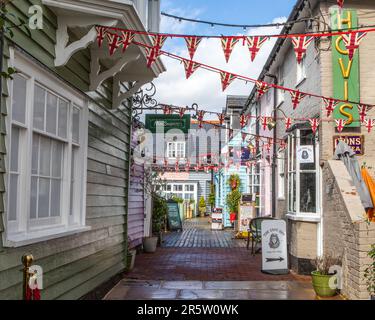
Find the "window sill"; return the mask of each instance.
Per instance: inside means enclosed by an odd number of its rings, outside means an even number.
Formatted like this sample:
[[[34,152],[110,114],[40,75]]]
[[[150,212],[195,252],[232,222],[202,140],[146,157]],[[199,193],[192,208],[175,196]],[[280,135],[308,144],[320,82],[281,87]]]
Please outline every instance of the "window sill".
[[[20,234],[8,235],[4,245],[6,247],[17,248],[37,243],[64,237],[74,235],[83,232],[91,230],[91,227],[86,226],[84,227],[78,227],[64,228],[49,230],[40,231],[27,234]]]
[[[285,216],[290,220],[294,221],[309,222],[318,223],[321,221],[321,217],[317,215],[314,216],[310,215],[297,214],[291,213],[289,213]]]

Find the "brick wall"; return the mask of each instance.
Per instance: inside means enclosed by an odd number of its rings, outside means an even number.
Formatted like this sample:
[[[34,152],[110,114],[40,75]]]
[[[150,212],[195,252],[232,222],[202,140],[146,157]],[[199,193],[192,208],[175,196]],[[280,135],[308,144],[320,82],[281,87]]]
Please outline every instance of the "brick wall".
[[[371,261],[367,256],[371,244],[375,242],[375,224],[368,225],[365,221],[365,212],[358,195],[347,170],[342,162],[330,160],[326,162],[323,168],[324,186],[323,194],[324,212],[323,216],[324,224],[324,252],[338,254],[342,255],[343,269],[343,286],[342,293],[350,299],[368,299],[369,297],[366,288],[365,280],[363,274],[366,267]]]

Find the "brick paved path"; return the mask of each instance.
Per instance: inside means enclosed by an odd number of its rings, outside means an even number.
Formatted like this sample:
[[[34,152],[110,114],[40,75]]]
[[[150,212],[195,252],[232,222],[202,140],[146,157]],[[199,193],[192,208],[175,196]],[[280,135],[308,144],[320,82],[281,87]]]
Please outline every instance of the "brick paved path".
[[[234,239],[235,232],[231,230],[220,231],[216,231],[211,230],[210,218],[197,218],[199,219],[186,220],[184,223],[182,232],[176,232],[168,234],[164,237],[163,247],[168,248],[178,247],[181,248],[227,248],[246,247],[246,241],[242,239]]]

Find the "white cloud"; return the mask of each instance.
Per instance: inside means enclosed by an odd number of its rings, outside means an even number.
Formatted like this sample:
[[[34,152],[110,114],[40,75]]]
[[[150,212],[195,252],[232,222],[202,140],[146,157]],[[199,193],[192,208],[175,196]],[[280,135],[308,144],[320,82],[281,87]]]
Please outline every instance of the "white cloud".
[[[162,103],[184,106],[190,106],[194,103],[198,103],[200,109],[220,112],[225,106],[227,95],[249,95],[253,87],[252,83],[246,83],[240,80],[235,80],[224,93],[221,88],[220,75],[204,69],[198,69],[187,81],[185,75],[184,68],[180,61],[179,61],[162,56],[163,61],[166,66],[167,71],[154,81],[157,88],[157,102]],[[253,63],[250,61],[250,54],[247,47],[240,41],[234,49],[228,64],[226,63],[219,39],[211,39],[203,39],[195,55],[194,60],[223,70],[252,78],[257,78],[263,67],[276,40],[273,38],[264,45]],[[191,30],[197,28],[188,23],[180,23],[172,19],[164,18],[162,24],[162,28],[161,32],[176,33],[186,33],[191,34]],[[168,39],[164,50],[169,51],[177,55],[188,58],[188,53],[185,43],[183,39]],[[262,34],[266,34],[270,35],[279,33],[281,29],[280,28],[260,28],[248,30],[247,35]],[[274,18],[274,23],[286,21],[285,17]],[[189,17],[198,16],[199,12],[198,10],[194,13],[189,11]],[[185,16],[183,10],[173,14]]]

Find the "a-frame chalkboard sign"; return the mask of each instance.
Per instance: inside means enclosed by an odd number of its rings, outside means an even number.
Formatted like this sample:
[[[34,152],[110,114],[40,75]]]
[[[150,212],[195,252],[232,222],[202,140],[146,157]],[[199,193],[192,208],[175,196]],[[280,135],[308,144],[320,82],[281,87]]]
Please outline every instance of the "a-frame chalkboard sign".
[[[181,230],[182,232],[182,223],[180,215],[179,207],[178,203],[172,200],[168,200],[167,202],[168,208],[168,222],[169,230],[172,231],[177,231]]]

